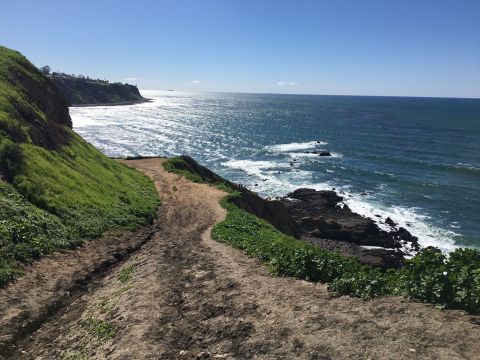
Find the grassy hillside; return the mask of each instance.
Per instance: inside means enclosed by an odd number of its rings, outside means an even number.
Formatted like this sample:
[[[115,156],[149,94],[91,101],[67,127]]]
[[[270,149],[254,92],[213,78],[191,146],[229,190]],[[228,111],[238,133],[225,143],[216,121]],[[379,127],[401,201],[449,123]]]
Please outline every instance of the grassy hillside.
[[[69,248],[80,244],[84,239],[98,237],[106,230],[133,229],[152,221],[160,201],[152,181],[140,172],[106,157],[72,131],[67,100],[50,80],[42,74],[19,53],[0,46],[0,286],[12,280],[21,272],[22,265],[60,248]]]
[[[58,94],[58,91],[51,81],[40,73],[28,60],[19,53],[0,46],[0,135],[2,139],[7,139],[19,143],[32,143],[46,148],[53,149],[67,142],[70,137],[67,130],[71,127],[71,121],[68,111],[68,103],[65,97]]]

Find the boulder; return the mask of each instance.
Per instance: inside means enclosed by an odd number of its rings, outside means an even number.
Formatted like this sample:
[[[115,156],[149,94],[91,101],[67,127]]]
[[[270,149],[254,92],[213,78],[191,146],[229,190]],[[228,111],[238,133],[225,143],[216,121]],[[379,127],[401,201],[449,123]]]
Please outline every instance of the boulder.
[[[392,227],[395,227],[396,225],[396,223],[389,217],[387,217],[387,219],[385,221],[386,224]]]

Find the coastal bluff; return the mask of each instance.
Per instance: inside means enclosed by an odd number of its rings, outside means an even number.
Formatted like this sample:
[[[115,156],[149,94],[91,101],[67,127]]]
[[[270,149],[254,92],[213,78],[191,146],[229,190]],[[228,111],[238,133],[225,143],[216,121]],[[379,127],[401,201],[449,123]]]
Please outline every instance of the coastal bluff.
[[[401,259],[403,267],[378,266],[351,252],[357,248],[377,246],[399,254],[405,242],[415,243],[416,239],[386,218],[390,231],[383,230],[341,205],[342,199],[337,193],[300,189],[281,199],[265,199],[244,187],[224,179],[189,157],[120,159],[109,158],[80,137],[72,128],[67,99],[55,84],[20,53],[0,46],[0,359],[281,359],[477,359],[480,352],[480,253],[474,249],[458,249],[448,256],[435,249],[422,249],[411,259]],[[324,242],[311,244],[312,238],[351,245],[348,255]],[[420,302],[436,304],[444,310]]]
[[[239,196],[229,199],[234,205],[268,222],[284,234],[292,236],[301,241],[312,244],[326,250],[337,251],[348,257],[357,257],[361,263],[375,267],[386,268],[397,268],[401,267],[406,257],[405,248],[412,248],[415,252],[419,250],[418,239],[405,229],[392,224],[389,232],[380,228],[372,219],[364,217],[352,211],[346,206],[339,206],[343,198],[333,191],[318,191],[311,189],[299,189],[283,198],[279,199],[264,199],[254,192],[242,186],[229,181],[216,174],[199,164],[189,156],[180,156],[178,161],[171,162],[175,169],[198,176],[201,181],[212,184],[223,184],[239,192]]]
[[[82,75],[76,76],[54,72],[48,76],[58,88],[67,98],[71,106],[125,105],[145,102],[149,101],[141,95],[136,85],[116,82],[112,83],[106,80],[94,79]]]

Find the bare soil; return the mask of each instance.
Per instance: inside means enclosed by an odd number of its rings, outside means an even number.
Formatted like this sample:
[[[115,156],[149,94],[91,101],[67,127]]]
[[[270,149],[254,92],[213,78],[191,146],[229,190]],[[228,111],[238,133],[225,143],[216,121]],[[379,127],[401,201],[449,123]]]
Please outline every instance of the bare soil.
[[[137,232],[121,235],[112,235],[94,241],[75,251],[58,253],[38,262],[19,281],[0,291],[0,340],[5,358],[36,359],[352,359],[480,359],[480,327],[478,319],[458,311],[447,311],[393,297],[365,301],[349,297],[330,297],[325,285],[285,278],[272,277],[262,265],[237,250],[211,240],[210,233],[212,226],[224,218],[226,212],[217,203],[225,193],[203,184],[196,184],[163,170],[160,159],[144,159],[126,162],[153,177],[163,201],[156,224]]]

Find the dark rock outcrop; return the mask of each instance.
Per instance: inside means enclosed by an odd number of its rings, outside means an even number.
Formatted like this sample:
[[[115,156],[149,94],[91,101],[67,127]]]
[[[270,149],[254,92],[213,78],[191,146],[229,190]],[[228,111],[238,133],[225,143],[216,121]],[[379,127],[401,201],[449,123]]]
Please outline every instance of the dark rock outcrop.
[[[387,217],[387,219],[385,221],[386,224],[392,227],[395,227],[396,225],[394,221],[389,217]]]
[[[414,249],[418,249],[418,239],[410,234],[406,229],[401,228],[388,232],[382,229],[372,220],[351,211],[346,205],[342,205],[343,198],[334,191],[317,191],[313,189],[299,189],[282,199],[282,203],[287,209],[290,216],[300,229],[301,233],[301,238],[329,249],[339,249],[343,254],[359,256],[360,261],[373,265],[384,267],[400,266],[405,254],[400,250],[406,242]]]

